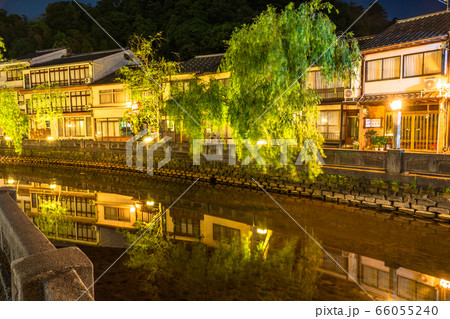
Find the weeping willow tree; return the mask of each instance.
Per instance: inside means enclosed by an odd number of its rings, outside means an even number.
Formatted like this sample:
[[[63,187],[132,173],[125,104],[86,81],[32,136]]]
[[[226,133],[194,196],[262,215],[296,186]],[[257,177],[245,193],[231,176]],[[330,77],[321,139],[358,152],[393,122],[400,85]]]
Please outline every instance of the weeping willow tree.
[[[331,4],[316,0],[300,4],[297,8],[291,3],[281,12],[270,6],[249,25],[244,25],[233,32],[220,70],[230,72],[230,86],[226,88],[226,94],[221,90],[200,90],[197,83],[183,95],[193,95],[186,98],[179,94],[174,96],[187,104],[182,104],[189,114],[197,115],[202,124],[216,121],[217,114],[226,114],[226,120],[221,122],[229,126],[233,137],[237,143],[238,154],[241,159],[248,156],[248,150],[243,144],[243,140],[255,145],[263,139],[268,146],[259,150],[268,164],[275,166],[280,165],[280,147],[273,146],[274,140],[285,139],[295,140],[297,148],[308,161],[308,172],[312,178],[321,172],[318,159],[323,153],[322,148],[323,138],[317,128],[319,95],[306,86],[308,71],[312,66],[318,67],[324,80],[330,85],[338,81],[349,82],[359,63],[359,49],[351,34],[337,35],[335,26],[327,16],[334,8]],[[199,130],[190,123],[191,119],[185,115],[181,119],[187,132],[197,137]],[[173,102],[169,102],[169,110],[174,110]],[[200,95],[214,95],[211,97],[197,97]]]
[[[66,106],[67,108],[67,96],[59,87],[55,86],[51,86],[47,84],[43,84],[45,85],[38,86],[32,94],[31,103],[32,108],[35,115],[35,120],[37,124],[46,125],[47,122],[53,124],[55,131],[58,137],[58,124],[59,120],[63,118],[63,111]]]
[[[15,151],[20,154],[22,151],[22,142],[28,131],[28,118],[24,112],[20,109],[17,96],[17,92],[13,89],[1,88],[0,91],[0,129],[2,134],[6,140],[13,144]]]
[[[6,140],[13,144],[15,151],[20,154],[22,151],[22,141],[28,132],[28,118],[20,108],[19,105],[16,91],[8,88],[0,88],[0,131]],[[4,60],[3,54],[6,50],[3,38],[0,37],[0,61]]]
[[[72,220],[68,218],[67,208],[63,206],[59,200],[47,200],[41,199],[41,202],[39,206],[39,216],[35,218],[35,222],[39,229],[47,236],[54,236],[57,232],[61,234],[67,234],[72,229],[74,224]]]
[[[164,112],[164,99],[167,92],[163,84],[169,82],[172,75],[178,72],[179,68],[178,63],[167,60],[157,55],[158,50],[164,40],[160,32],[154,36],[146,38],[141,36],[134,35],[129,44],[134,56],[133,61],[140,65],[125,66],[120,71],[120,80],[125,84],[130,96],[133,105],[122,120],[131,123],[133,132],[137,134],[147,125],[150,130],[158,131]]]

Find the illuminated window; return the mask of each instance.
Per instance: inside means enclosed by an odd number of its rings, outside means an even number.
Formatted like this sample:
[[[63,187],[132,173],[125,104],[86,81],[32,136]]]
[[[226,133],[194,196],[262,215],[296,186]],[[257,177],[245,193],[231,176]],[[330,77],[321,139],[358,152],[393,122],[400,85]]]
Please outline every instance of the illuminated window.
[[[404,55],[403,77],[410,77],[428,75],[437,74],[441,73],[442,50],[437,50],[423,53],[408,55]]]
[[[189,235],[196,236],[200,236],[200,220],[196,219],[186,218],[175,218],[173,219],[174,225],[174,232],[177,234]]]
[[[85,65],[87,66],[74,66],[69,68],[70,80],[70,84],[72,85],[76,85],[85,84],[85,79],[89,77],[89,66]]]
[[[53,68],[49,69],[49,73],[50,81],[51,85],[66,86],[70,85],[69,84],[69,73],[68,68],[60,67],[62,68]]]
[[[100,100],[100,104],[118,104],[125,103],[126,101],[126,97],[125,92],[121,89],[116,89],[114,90],[100,90],[99,93]]]
[[[398,57],[394,57],[370,61],[367,61],[366,66],[367,70],[366,71],[366,81],[372,81],[392,79],[400,79],[400,71],[401,59],[399,55]]]
[[[104,207],[104,216],[105,220],[124,221],[130,221],[130,210],[125,208],[109,207]]]
[[[30,73],[31,85],[32,88],[45,84],[48,84],[48,70],[39,70],[35,71],[31,71]]]
[[[7,77],[7,81],[12,81],[21,80],[22,78],[22,70],[18,69],[10,69],[12,70],[7,70],[6,73]]]
[[[340,111],[320,111],[319,117],[317,125],[319,130],[323,136],[325,140],[338,141],[340,132],[339,127],[339,117]]]

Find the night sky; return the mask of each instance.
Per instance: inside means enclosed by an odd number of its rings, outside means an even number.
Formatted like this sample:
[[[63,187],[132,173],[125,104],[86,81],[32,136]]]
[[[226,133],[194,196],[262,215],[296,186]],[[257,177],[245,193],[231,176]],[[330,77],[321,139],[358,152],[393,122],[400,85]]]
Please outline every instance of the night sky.
[[[405,18],[437,11],[447,8],[437,0],[377,0],[385,8],[386,8],[389,14],[389,19],[398,18]],[[9,13],[22,14],[26,15],[30,18],[36,17],[45,12],[45,8],[48,3],[55,2],[58,0],[0,0],[0,8],[7,10]],[[343,0],[350,3],[352,1],[362,5],[367,8],[374,0]],[[80,0],[78,2],[95,4],[98,0]]]

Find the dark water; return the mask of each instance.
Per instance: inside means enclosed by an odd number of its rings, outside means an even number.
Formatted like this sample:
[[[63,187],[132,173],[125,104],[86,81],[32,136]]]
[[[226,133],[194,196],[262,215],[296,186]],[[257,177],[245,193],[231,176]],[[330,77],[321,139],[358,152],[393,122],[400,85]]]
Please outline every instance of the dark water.
[[[387,300],[450,300],[450,290],[444,287],[450,279],[450,227],[433,222],[312,200],[278,195],[271,195],[286,210],[287,214],[269,197],[261,191],[252,191],[207,184],[198,182],[168,211],[164,220],[164,228],[173,238],[189,241],[201,241],[213,247],[219,237],[224,236],[245,235],[253,231],[257,240],[266,242],[268,249],[275,249],[288,239],[305,236],[303,230],[289,217],[287,213],[318,240],[330,256],[325,255],[322,270],[328,277],[352,281],[351,276],[376,299]],[[146,176],[146,174],[120,175],[103,171],[64,169],[54,169],[2,166],[0,170],[3,186],[9,185],[18,189],[18,202],[31,217],[36,213],[40,196],[60,196],[76,220],[73,231],[63,234],[54,233],[59,240],[108,247],[123,247],[125,244],[114,228],[131,228],[136,218],[150,219],[159,209],[166,210],[192,183]]]

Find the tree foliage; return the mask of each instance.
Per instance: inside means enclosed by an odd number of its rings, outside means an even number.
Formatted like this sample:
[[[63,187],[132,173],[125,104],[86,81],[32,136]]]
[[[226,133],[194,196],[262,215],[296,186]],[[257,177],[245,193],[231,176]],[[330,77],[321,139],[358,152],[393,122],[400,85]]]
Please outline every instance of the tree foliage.
[[[34,111],[35,115],[35,121],[40,124],[45,124],[47,121],[54,125],[55,131],[58,132],[58,122],[63,116],[63,110],[67,103],[67,96],[59,87],[55,86],[51,86],[47,84],[37,86],[32,95],[31,101],[31,105]]]
[[[20,154],[22,151],[22,141],[28,132],[28,117],[21,110],[18,103],[17,93],[14,89],[0,88],[0,128],[4,137],[11,141],[16,152]]]
[[[160,33],[154,36],[146,38],[140,36],[134,35],[130,42],[130,48],[140,65],[126,66],[120,70],[120,78],[125,84],[130,95],[131,102],[139,106],[138,110],[130,108],[125,117],[124,120],[132,123],[132,128],[134,133],[138,133],[143,127],[145,123],[154,130],[158,131],[163,113],[164,104],[163,100],[166,90],[161,84],[170,81],[171,76],[179,71],[179,67],[177,62],[169,61],[162,57],[157,57],[157,51],[160,46],[163,39]]]
[[[252,19],[260,14],[270,4],[279,9],[284,8],[291,0],[173,0],[169,1],[155,0],[148,1],[134,0],[99,0],[95,6],[81,4],[121,44],[127,43],[131,34],[135,33],[147,36],[163,31],[167,40],[162,47],[162,53],[168,58],[174,59],[173,51],[179,53],[182,59],[201,54],[224,52],[226,47],[224,41],[229,39],[234,29],[245,23],[251,23]],[[67,45],[75,52],[85,52],[96,50],[112,49],[117,47],[76,4],[71,1],[52,2],[47,6],[45,14],[38,19],[30,20],[26,17],[13,14],[8,15],[5,10],[0,10],[0,33],[7,43],[8,58],[16,58],[34,51]],[[382,5],[375,4],[369,12],[354,26],[356,36],[379,34],[390,22]],[[332,13],[331,17],[338,27],[338,31],[343,31],[363,13],[364,8],[359,5],[338,0],[330,0],[342,14],[336,15]],[[305,1],[295,1],[296,5]]]
[[[68,218],[67,213],[67,208],[62,205],[60,201],[54,200],[42,200],[39,206],[39,216],[35,218],[35,222],[38,227],[46,236],[50,236],[56,233],[57,230],[60,233],[68,233],[72,229],[73,225],[73,221]]]
[[[322,261],[322,255],[320,249],[314,243],[307,241],[303,248],[299,247],[299,242],[293,241],[287,242],[280,250],[269,250],[265,256],[263,245],[259,244],[252,248],[250,237],[244,238],[230,242],[220,242],[216,248],[211,248],[201,243],[190,244],[172,241],[166,237],[158,224],[154,224],[143,236],[140,240],[129,252],[128,266],[140,272],[145,278],[142,283],[150,298],[168,300],[311,300],[317,292],[316,282],[319,275],[318,269]],[[130,244],[140,237],[149,225],[144,223],[137,226],[136,232],[126,232]]]
[[[359,64],[359,49],[351,34],[337,36],[336,27],[324,12],[332,13],[333,6],[320,0],[314,0],[302,4],[297,8],[291,3],[281,12],[270,6],[249,25],[236,29],[228,43],[228,48],[225,54],[222,70],[231,72],[229,88],[205,89],[198,85],[193,85],[186,91],[174,96],[181,100],[188,113],[192,112],[202,120],[202,125],[213,123],[230,125],[233,139],[238,143],[238,151],[242,160],[249,154],[243,144],[243,140],[255,144],[261,140],[266,140],[268,145],[275,144],[275,140],[295,139],[297,147],[307,155],[302,157],[313,159],[307,162],[311,178],[321,172],[318,165],[319,155],[323,153],[321,147],[323,139],[317,127],[319,97],[317,93],[306,85],[308,70],[313,66],[318,67],[322,75],[329,84],[339,80],[349,83]],[[271,165],[280,165],[280,148],[276,146],[262,148],[261,152]],[[182,119],[187,133],[193,125],[185,115]],[[191,134],[196,137],[199,130],[194,128]],[[222,120],[221,114],[226,114],[226,120]],[[218,114],[221,120],[217,121]]]

